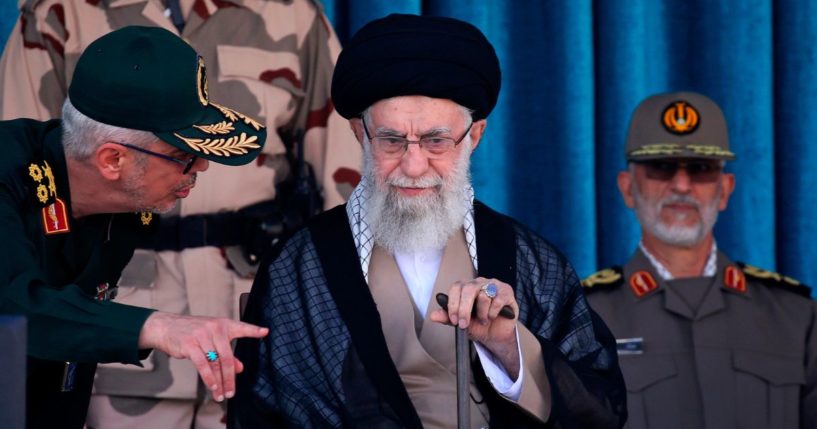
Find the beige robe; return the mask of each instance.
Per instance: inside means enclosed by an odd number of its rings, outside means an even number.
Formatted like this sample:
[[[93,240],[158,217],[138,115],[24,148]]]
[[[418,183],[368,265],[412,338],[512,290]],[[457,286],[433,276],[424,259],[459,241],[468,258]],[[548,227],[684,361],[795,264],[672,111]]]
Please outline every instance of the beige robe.
[[[461,231],[450,239],[445,249],[428,306],[426,317],[422,317],[411,296],[394,258],[381,248],[375,246],[369,268],[369,288],[378,307],[389,352],[420,418],[426,428],[451,428],[457,425],[456,366],[454,340],[455,328],[430,321],[428,315],[438,306],[434,297],[439,293],[446,293],[451,284],[459,280],[470,280],[476,277],[464,237]],[[550,392],[543,364],[540,347],[534,336],[521,325],[516,325],[520,333],[525,367],[522,392],[517,404],[543,421],[547,421],[550,405]],[[490,418],[483,396],[471,379],[471,427],[487,427]]]

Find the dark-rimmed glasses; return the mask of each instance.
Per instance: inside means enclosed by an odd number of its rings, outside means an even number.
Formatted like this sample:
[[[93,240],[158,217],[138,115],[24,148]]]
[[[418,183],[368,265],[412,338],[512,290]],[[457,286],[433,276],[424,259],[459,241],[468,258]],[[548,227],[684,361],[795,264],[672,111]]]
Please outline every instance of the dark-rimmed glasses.
[[[371,137],[363,115],[361,119],[365,134],[376,148],[378,152],[389,158],[399,158],[406,152],[409,144],[418,144],[421,149],[424,149],[430,158],[438,158],[450,151],[460,143],[469,133],[473,123],[472,121],[459,139],[455,139],[448,137],[433,135],[424,136],[417,140],[410,140],[404,137],[393,135]]]
[[[179,159],[171,156],[159,153],[137,146],[131,144],[118,142],[113,142],[115,143],[143,153],[163,159],[172,162],[176,163],[181,165],[183,169],[181,174],[185,175],[188,174],[197,160],[198,156],[193,156],[186,160]]]
[[[690,180],[697,183],[711,183],[717,181],[723,169],[721,161],[715,160],[670,160],[656,160],[638,161],[637,164],[644,166],[647,178],[660,181],[668,181],[674,178],[679,169],[684,169]]]

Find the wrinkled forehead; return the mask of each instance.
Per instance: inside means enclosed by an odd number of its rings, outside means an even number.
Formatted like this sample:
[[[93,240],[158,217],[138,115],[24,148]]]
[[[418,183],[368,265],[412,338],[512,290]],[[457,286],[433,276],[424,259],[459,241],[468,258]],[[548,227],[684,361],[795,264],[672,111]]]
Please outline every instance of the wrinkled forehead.
[[[401,129],[408,131],[408,127],[414,130],[422,129],[439,128],[461,129],[470,120],[470,114],[468,109],[450,100],[423,96],[399,96],[378,101],[367,109],[367,115],[365,119],[380,128]]]

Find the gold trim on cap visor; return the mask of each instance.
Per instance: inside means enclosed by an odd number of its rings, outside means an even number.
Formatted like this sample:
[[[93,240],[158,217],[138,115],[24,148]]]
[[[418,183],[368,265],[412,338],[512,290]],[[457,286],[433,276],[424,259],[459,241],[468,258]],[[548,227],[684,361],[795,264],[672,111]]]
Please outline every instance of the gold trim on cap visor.
[[[685,153],[691,153],[695,155],[708,156],[735,157],[734,153],[717,146],[705,145],[694,145],[696,144],[682,145],[673,143],[671,144],[656,144],[646,145],[639,148],[628,153],[628,157],[662,155],[681,155]]]

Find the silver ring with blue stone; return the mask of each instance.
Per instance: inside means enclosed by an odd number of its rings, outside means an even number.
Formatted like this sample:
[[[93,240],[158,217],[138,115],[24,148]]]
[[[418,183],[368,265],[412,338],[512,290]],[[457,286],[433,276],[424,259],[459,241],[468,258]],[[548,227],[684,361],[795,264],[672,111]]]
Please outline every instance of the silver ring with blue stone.
[[[483,286],[482,285],[481,291],[485,293],[488,298],[493,299],[497,296],[498,290],[497,286],[493,283],[488,283]]]
[[[205,353],[205,355],[208,361],[212,363],[217,361],[219,357],[218,353],[214,350],[210,350]]]

